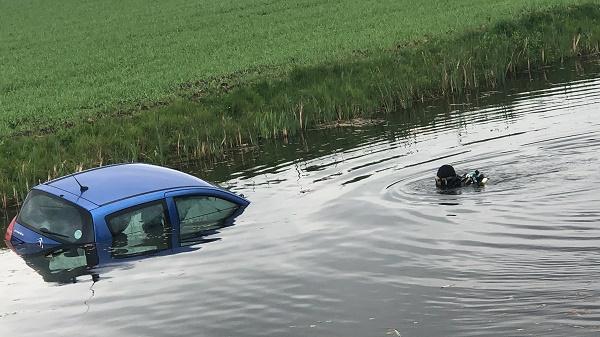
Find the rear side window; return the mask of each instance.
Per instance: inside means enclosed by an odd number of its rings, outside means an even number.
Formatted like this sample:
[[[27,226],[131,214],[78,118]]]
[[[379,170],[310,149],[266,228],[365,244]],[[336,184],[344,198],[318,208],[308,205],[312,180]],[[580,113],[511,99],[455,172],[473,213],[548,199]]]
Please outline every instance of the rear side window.
[[[112,255],[115,257],[124,257],[143,254],[169,248],[170,246],[170,226],[166,209],[164,202],[160,201],[129,208],[116,213],[107,217],[107,223],[112,235],[113,240],[112,245]]]
[[[239,205],[226,200],[210,196],[192,196],[188,197],[183,197],[175,198],[180,224],[180,237],[181,241],[195,238],[204,234],[208,231],[216,229],[222,226],[227,219],[239,208]]]
[[[90,214],[82,208],[55,196],[39,191],[33,190],[28,195],[19,214],[18,222],[44,235],[63,242],[72,243],[83,243],[93,241],[94,236],[91,218]]]

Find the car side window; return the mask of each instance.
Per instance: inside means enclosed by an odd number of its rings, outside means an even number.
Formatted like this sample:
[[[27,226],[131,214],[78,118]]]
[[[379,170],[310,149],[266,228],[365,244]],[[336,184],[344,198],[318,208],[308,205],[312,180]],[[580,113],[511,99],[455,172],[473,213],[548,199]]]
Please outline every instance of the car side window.
[[[169,248],[170,244],[170,227],[166,207],[163,201],[159,201],[134,207],[118,212],[107,217],[107,223],[113,237],[112,248],[112,253],[113,257],[125,257],[133,255],[138,255]]]
[[[224,223],[239,207],[238,205],[226,200],[211,196],[188,196],[174,198],[180,222],[180,240],[183,241],[200,236],[212,230],[222,227]]]

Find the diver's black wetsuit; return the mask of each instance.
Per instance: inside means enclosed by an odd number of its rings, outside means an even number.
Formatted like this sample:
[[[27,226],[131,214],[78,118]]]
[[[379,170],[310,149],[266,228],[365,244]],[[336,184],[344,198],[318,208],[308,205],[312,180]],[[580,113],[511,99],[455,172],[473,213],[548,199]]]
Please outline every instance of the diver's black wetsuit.
[[[444,165],[439,168],[436,177],[436,186],[440,188],[456,188],[471,185],[483,185],[487,179],[478,170],[468,173],[461,175],[462,176],[457,175],[453,167],[449,165]]]

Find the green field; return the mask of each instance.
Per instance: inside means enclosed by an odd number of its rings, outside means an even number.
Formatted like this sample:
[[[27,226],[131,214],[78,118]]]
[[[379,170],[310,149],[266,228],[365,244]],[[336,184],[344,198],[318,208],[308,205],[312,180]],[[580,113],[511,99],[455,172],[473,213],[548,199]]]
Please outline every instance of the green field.
[[[172,100],[177,94],[186,96],[195,91],[206,91],[226,80],[218,79],[235,74],[238,81],[248,81],[267,72],[273,77],[297,66],[321,64],[391,49],[408,42],[448,37],[520,15],[524,9],[535,10],[557,4],[574,4],[591,2],[572,0],[498,0],[424,1],[390,0],[367,1],[361,0],[302,0],[298,1],[266,0],[223,1],[155,0],[100,1],[84,0],[0,0],[0,137],[16,132],[35,131],[52,126],[70,125],[81,118],[118,111],[134,111],[139,107]]]

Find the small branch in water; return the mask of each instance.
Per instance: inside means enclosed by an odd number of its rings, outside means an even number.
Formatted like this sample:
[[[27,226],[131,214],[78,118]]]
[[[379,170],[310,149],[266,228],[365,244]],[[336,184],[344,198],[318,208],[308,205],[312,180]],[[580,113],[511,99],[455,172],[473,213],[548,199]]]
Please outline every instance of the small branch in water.
[[[89,301],[95,296],[95,291],[93,288],[96,282],[97,282],[98,276],[94,274],[92,274],[92,284],[89,289],[91,293],[90,297],[86,300],[85,299],[84,303],[87,307],[85,313],[88,313],[90,309]]]

